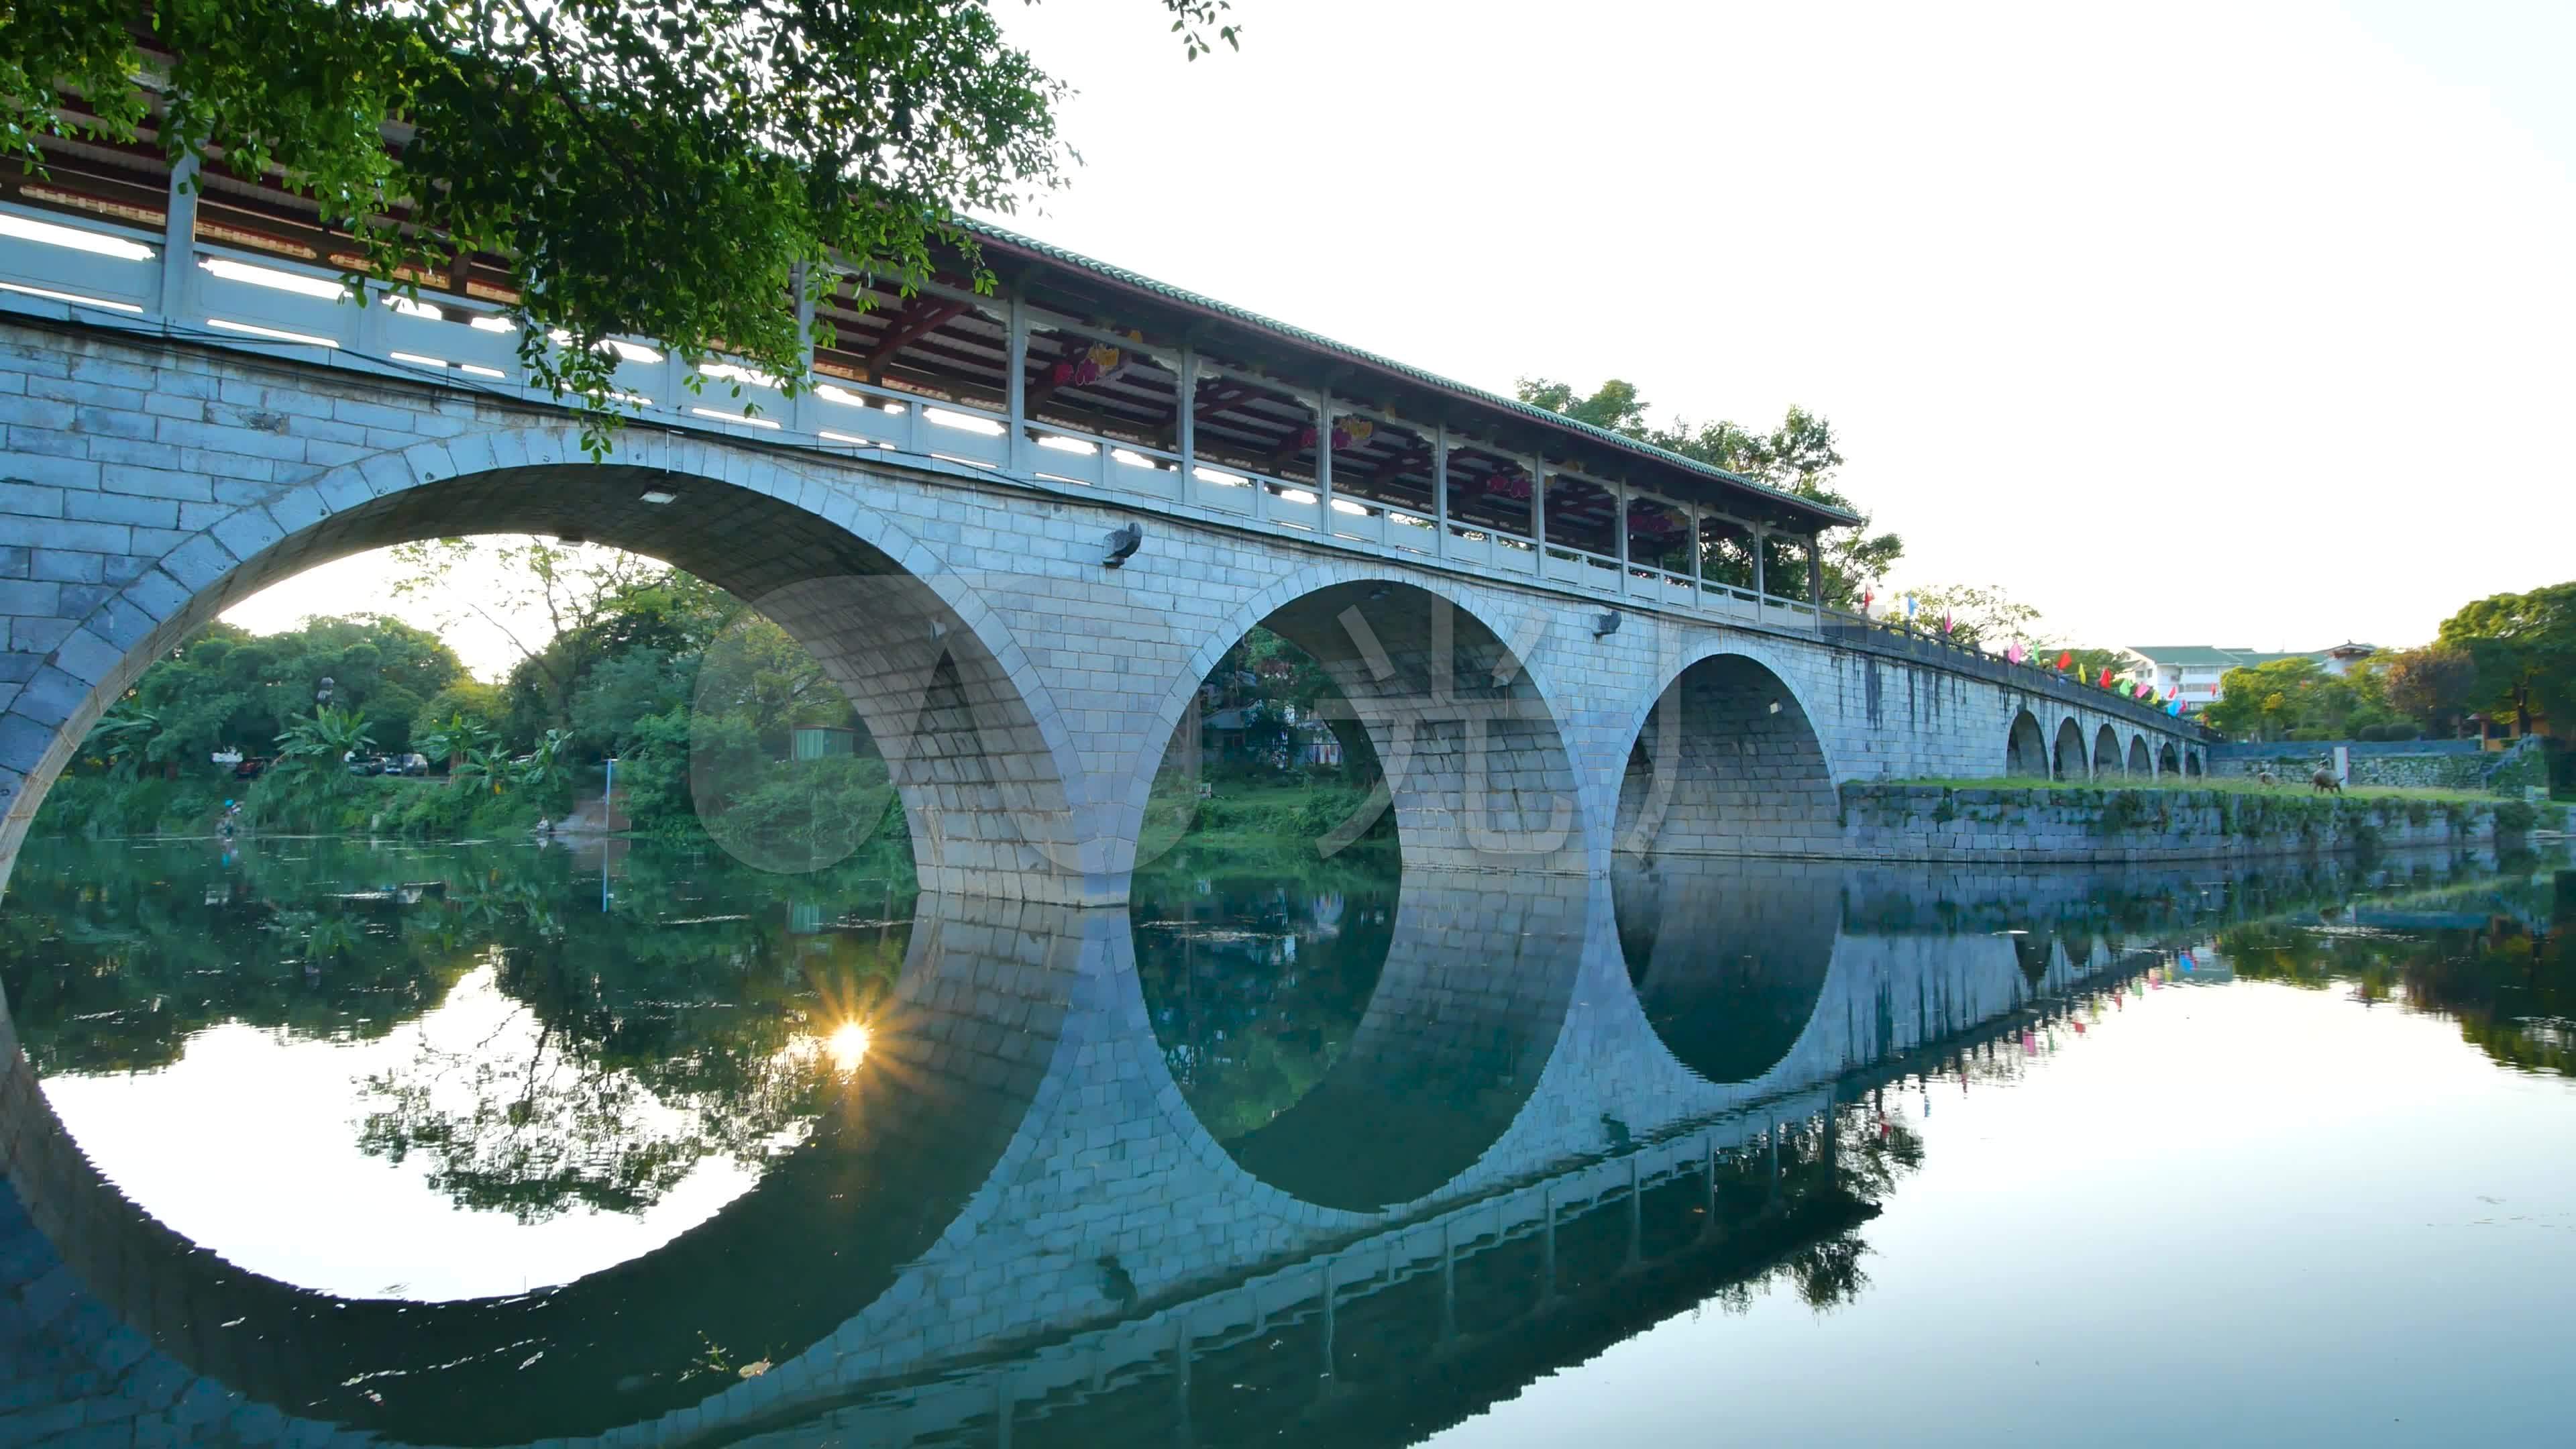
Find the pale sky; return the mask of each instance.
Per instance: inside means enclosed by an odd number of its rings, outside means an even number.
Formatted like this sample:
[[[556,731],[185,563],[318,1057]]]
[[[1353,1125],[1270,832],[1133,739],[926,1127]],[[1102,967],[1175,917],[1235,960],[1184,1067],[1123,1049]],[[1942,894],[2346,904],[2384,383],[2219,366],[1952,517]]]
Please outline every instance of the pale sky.
[[[1793,401],[1828,415],[1845,443],[1844,491],[1908,541],[1899,584],[2001,584],[2077,641],[2317,648],[2343,640],[2414,644],[2464,600],[2576,577],[2576,454],[2561,437],[2576,390],[2576,94],[2576,5],[2272,3],[2149,6],[1645,3],[1593,8],[1416,0],[1237,0],[1246,47],[1185,66],[1152,0],[1054,0],[995,8],[1047,68],[1081,88],[1061,124],[1087,164],[1016,229],[1496,391],[1531,373],[1589,386],[1619,375],[1667,413],[1767,424]],[[280,616],[351,605],[353,571],[266,605]]]

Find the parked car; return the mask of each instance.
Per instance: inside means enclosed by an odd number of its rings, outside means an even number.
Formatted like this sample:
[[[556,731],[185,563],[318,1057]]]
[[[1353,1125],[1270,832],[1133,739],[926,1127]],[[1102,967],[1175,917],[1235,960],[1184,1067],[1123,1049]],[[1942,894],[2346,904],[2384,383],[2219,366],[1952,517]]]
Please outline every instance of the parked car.
[[[425,776],[430,773],[431,763],[425,755],[415,752],[392,757],[386,765],[384,773],[405,776]]]
[[[344,757],[346,768],[351,775],[360,776],[373,776],[384,772],[386,765],[384,758],[380,756],[357,756],[353,754]]]

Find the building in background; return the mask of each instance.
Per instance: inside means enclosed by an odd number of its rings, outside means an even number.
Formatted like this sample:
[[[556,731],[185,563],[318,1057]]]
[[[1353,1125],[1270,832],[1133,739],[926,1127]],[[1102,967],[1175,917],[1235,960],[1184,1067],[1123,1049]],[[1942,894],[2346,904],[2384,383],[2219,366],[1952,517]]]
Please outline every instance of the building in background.
[[[2133,662],[2125,677],[2150,683],[2157,697],[2177,694],[2187,709],[2203,708],[2222,697],[2223,677],[2230,669],[2250,668],[2285,659],[2305,658],[2316,661],[2331,675],[2342,676],[2360,661],[2379,651],[2376,646],[2349,641],[2323,650],[2269,652],[2219,646],[2129,646],[2121,649]]]

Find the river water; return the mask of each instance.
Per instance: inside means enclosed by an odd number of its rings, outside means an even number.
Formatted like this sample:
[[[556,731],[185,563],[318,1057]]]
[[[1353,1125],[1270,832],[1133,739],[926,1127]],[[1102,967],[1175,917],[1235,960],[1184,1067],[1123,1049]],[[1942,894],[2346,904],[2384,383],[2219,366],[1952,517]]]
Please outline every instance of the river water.
[[[2558,1442],[2568,1433],[2563,1346],[2576,1279],[2576,869],[2530,855],[2022,873],[1665,860],[1597,880],[1404,874],[1389,855],[1264,862],[1179,851],[1110,912],[929,898],[859,868],[781,876],[675,848],[261,841],[29,842],[0,901],[0,980],[26,1065],[0,1087],[0,1442],[528,1442],[998,1445],[1752,1443]]]

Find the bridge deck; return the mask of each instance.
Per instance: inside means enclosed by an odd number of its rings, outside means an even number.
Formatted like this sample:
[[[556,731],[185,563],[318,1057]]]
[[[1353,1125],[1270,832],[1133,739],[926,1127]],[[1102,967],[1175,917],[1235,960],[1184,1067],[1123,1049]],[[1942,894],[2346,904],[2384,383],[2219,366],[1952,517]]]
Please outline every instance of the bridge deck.
[[[618,341],[618,385],[631,426],[708,433],[755,445],[891,461],[1118,508],[1313,543],[1624,608],[1780,633],[1821,635],[1840,647],[1936,664],[2177,730],[2153,705],[1817,603],[1815,534],[1846,516],[1679,459],[1623,459],[1571,422],[1562,437],[1541,437],[1504,401],[1447,383],[1466,403],[1389,388],[1355,399],[1350,381],[1301,388],[1242,348],[1234,357],[1081,321],[1033,301],[1050,293],[1028,280],[997,298],[934,278],[914,300],[833,293],[822,308],[841,332],[809,355],[820,385],[791,399],[776,380],[732,360],[687,361],[648,339]],[[308,244],[196,217],[196,196],[171,195],[158,234],[134,219],[137,209],[23,184],[0,210],[0,313],[166,337],[270,358],[402,378],[554,409],[562,401],[527,380],[506,301],[487,285],[408,299],[371,284],[361,306]],[[1089,273],[1067,261],[1050,273],[1059,288]]]

